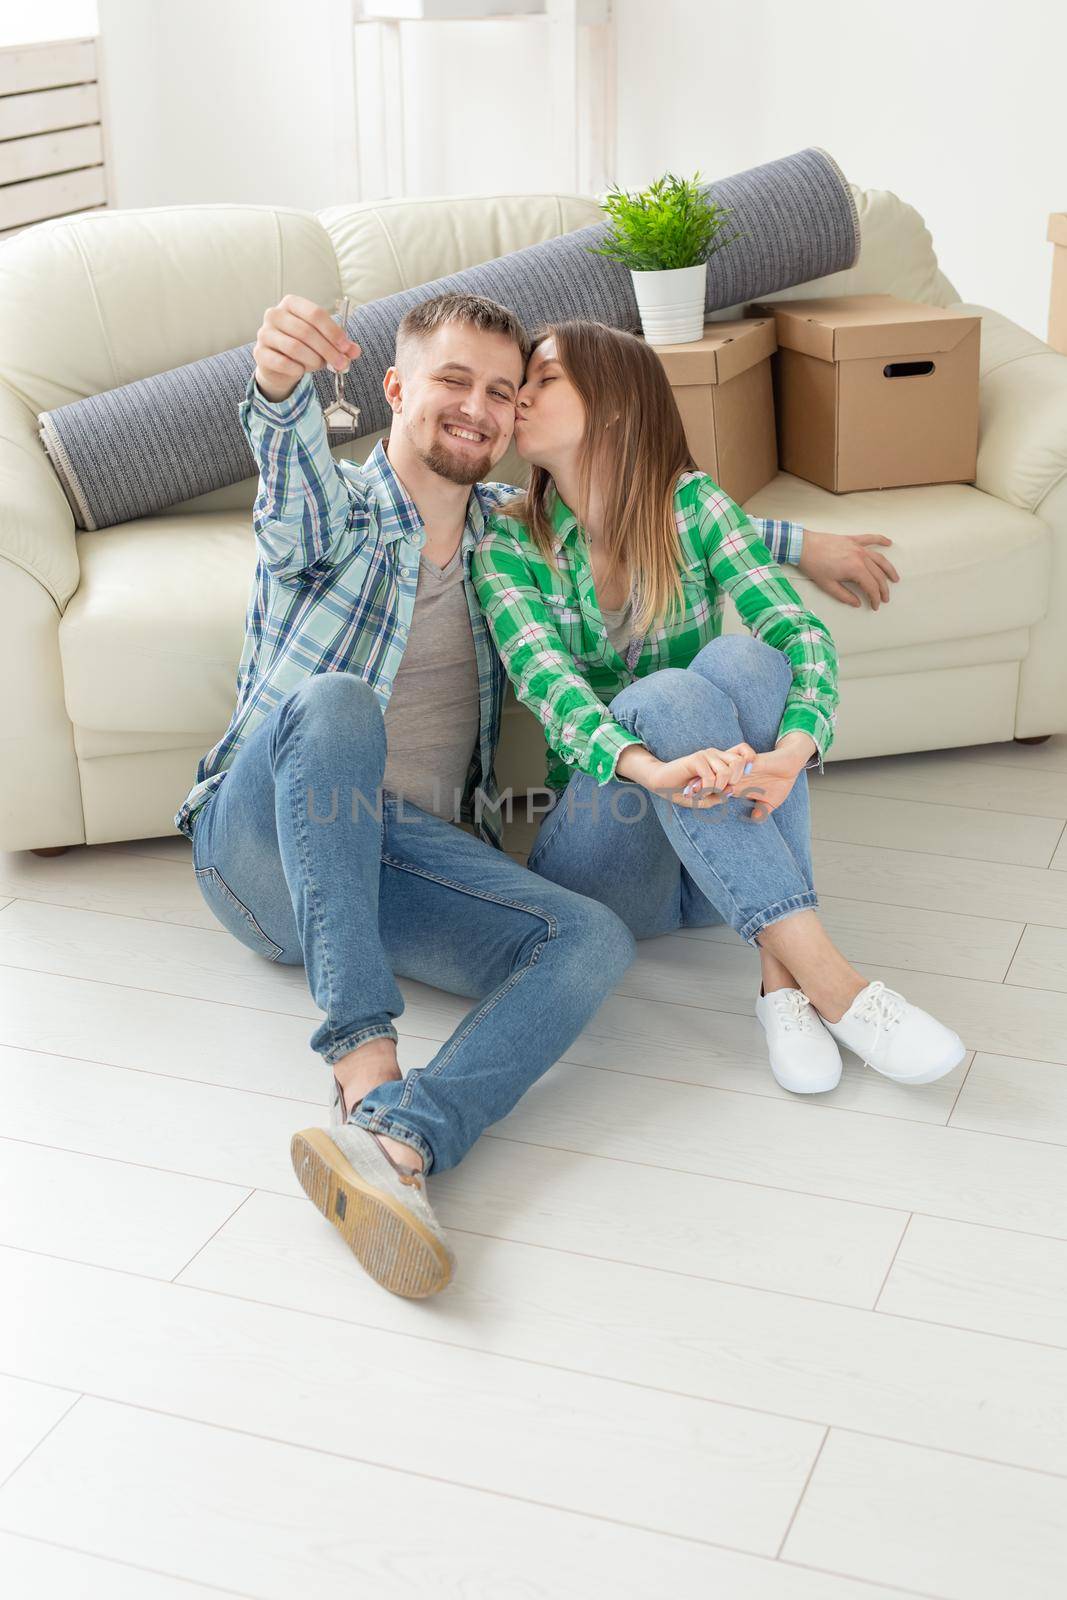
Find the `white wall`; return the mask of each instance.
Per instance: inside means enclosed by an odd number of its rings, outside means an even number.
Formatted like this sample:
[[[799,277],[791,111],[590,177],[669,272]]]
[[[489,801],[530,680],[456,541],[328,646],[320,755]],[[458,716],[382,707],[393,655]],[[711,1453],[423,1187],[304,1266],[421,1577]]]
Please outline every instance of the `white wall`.
[[[312,210],[358,198],[351,58],[351,0],[102,0],[98,0],[115,199],[120,207],[210,202],[275,204]]]
[[[0,48],[74,38],[93,37],[97,32],[97,0],[0,0]]]
[[[891,189],[923,214],[943,269],[965,299],[996,307],[1042,338],[1046,332],[1052,248],[1045,239],[1048,212],[1067,209],[1067,116],[1064,112],[1067,10],[1042,0],[896,0],[890,8],[833,0],[615,0],[618,57],[616,181],[633,188],[666,168],[721,177],[815,144],[825,146],[859,187]],[[277,203],[309,209],[360,198],[348,0],[97,0],[108,89],[116,205],[133,206],[203,201]],[[497,23],[479,33],[428,28],[412,58],[405,103],[385,115],[404,118],[413,148],[408,161],[408,192],[448,193],[553,187],[551,106],[543,90],[544,58],[540,48],[515,50],[516,23]],[[2,0],[0,43],[93,32],[93,0]]]
[[[618,31],[618,180],[631,189],[668,167],[688,173],[698,166],[709,179],[737,172],[814,144],[829,149],[849,179],[863,189],[890,189],[922,213],[942,268],[964,300],[995,307],[1041,338],[1046,337],[1052,247],[1045,239],[1048,213],[1067,208],[1067,9],[1044,0],[895,0],[891,6],[863,5],[847,0],[615,0]]]

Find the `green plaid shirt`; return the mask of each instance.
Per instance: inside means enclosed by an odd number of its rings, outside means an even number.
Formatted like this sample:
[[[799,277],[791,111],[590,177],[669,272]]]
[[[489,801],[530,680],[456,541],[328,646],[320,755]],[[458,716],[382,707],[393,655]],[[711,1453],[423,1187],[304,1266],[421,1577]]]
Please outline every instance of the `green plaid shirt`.
[[[642,740],[614,720],[606,704],[631,681],[664,667],[685,667],[708,641],[720,635],[727,595],[750,633],[788,656],[793,675],[777,737],[797,729],[809,733],[818,748],[808,764],[821,766],[833,739],[838,698],[836,649],[826,624],[806,609],[747,514],[704,473],[691,470],[679,476],[674,499],[685,607],[647,633],[632,675],[609,643],[597,601],[586,539],[571,509],[556,495],[551,513],[558,570],[542,555],[521,519],[493,512],[473,553],[471,569],[477,595],[518,699],[537,714],[548,740],[547,787],[562,791],[576,770],[588,772],[601,784],[613,779],[621,750]]]

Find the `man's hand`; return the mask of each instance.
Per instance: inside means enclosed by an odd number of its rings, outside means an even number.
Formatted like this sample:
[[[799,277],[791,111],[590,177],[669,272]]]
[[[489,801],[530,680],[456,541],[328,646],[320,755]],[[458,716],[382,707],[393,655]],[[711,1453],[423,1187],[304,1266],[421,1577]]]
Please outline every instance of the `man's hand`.
[[[324,308],[301,296],[286,294],[279,304],[266,311],[253,350],[256,385],[266,400],[277,402],[287,399],[304,375],[327,367],[340,372],[346,371],[351,361],[361,356],[361,347],[347,337],[346,333]]]
[[[893,542],[888,537],[875,534],[836,534],[804,528],[799,570],[814,581],[819,588],[850,606],[862,606],[862,600],[844,585],[848,582],[855,583],[868,597],[872,609],[877,610],[880,602],[888,603],[890,598],[889,581],[899,582],[899,575],[887,557],[867,547],[876,544],[888,545]]]

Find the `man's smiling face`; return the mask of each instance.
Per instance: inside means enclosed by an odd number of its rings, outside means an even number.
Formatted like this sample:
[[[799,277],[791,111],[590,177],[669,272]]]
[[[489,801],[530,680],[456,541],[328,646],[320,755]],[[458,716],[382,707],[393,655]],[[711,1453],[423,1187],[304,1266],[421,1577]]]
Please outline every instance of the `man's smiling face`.
[[[523,372],[523,356],[517,345],[504,334],[480,330],[462,322],[446,323],[424,338],[410,340],[397,356],[397,365],[386,375],[386,393],[412,450],[430,470],[454,483],[469,485],[485,478],[510,447],[514,427],[516,399]]]

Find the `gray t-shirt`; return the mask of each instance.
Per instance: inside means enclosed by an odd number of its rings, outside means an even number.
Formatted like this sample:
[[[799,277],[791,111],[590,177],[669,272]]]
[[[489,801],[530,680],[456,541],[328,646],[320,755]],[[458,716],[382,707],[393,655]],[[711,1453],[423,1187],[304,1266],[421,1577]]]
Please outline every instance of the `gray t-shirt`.
[[[460,546],[446,565],[440,569],[422,553],[410,632],[384,714],[388,753],[381,787],[448,821],[456,821],[473,750],[478,739],[480,707],[477,659],[464,587],[462,550]]]
[[[613,610],[601,609],[601,615],[606,627],[609,641],[614,649],[625,659],[627,649],[632,631],[631,621],[632,617],[632,596],[627,599],[623,607]]]

